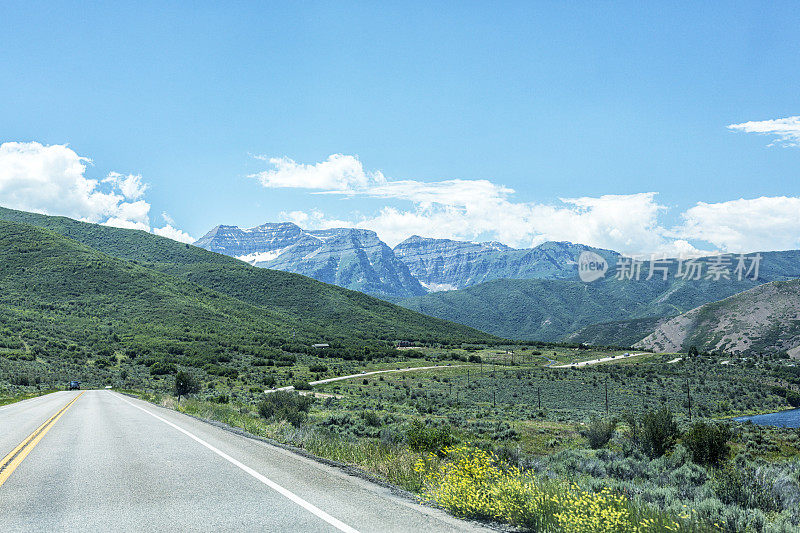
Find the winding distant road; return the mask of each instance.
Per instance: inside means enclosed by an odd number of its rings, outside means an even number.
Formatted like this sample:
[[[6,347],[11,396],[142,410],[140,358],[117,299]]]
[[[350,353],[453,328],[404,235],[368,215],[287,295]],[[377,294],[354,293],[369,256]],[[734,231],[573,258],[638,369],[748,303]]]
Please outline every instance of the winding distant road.
[[[64,392],[35,398],[0,408],[0,505],[0,528],[4,533],[36,531],[331,531],[437,531],[448,532],[484,530],[478,526],[416,503],[381,486],[267,443],[242,436],[182,414],[109,391]]]
[[[345,380],[355,379],[378,374],[411,372],[413,371],[437,369],[458,368],[472,365],[436,365],[432,366],[413,367],[390,369],[371,371],[367,371],[359,373],[323,379],[309,382],[309,385],[314,386]],[[289,391],[294,390],[295,386],[286,386],[267,390],[266,393],[270,393],[278,391]]]
[[[643,352],[641,353],[635,353],[624,355],[610,356],[596,359],[573,363],[569,363],[557,365],[546,365],[552,368],[560,368],[579,367],[588,366],[601,363],[622,360],[637,356],[646,355],[651,352]]]

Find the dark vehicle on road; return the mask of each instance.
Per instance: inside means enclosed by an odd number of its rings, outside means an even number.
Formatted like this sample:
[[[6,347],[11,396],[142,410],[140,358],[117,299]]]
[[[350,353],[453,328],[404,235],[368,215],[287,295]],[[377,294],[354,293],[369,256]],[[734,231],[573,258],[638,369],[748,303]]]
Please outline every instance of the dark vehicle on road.
[[[68,386],[68,390],[76,390],[80,389],[80,382],[78,381],[71,381]]]

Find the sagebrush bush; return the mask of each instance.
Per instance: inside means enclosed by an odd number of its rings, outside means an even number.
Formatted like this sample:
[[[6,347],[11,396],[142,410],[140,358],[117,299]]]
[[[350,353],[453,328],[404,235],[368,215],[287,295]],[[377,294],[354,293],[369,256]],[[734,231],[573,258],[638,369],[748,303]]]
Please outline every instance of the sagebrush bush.
[[[591,418],[583,434],[587,439],[591,448],[596,449],[602,448],[610,441],[614,434],[617,423],[615,419],[602,419],[596,416]]]
[[[434,427],[428,426],[422,422],[414,419],[406,431],[406,443],[413,451],[421,451],[438,452],[455,442],[455,438],[452,434],[449,426]]]
[[[308,412],[314,401],[313,396],[302,396],[294,393],[283,391],[278,391],[273,393],[267,394],[265,399],[258,404],[258,412],[264,419],[276,421],[285,420],[297,427],[306,420]]]
[[[704,422],[696,422],[691,428],[683,437],[683,444],[690,452],[693,461],[698,464],[714,466],[724,461],[728,456],[730,452],[728,441],[731,437],[731,432],[730,427],[726,424],[712,424]]]
[[[772,480],[767,477],[767,472],[758,469],[742,458],[737,457],[736,461],[729,462],[714,471],[714,478],[713,487],[715,492],[724,503],[750,509],[759,509],[766,512],[777,511],[779,503],[772,493],[771,488]]]
[[[665,454],[675,443],[680,435],[678,426],[670,409],[666,406],[656,411],[652,411],[648,410],[641,418],[641,432],[640,441],[642,448],[646,454],[652,458],[659,457]]]

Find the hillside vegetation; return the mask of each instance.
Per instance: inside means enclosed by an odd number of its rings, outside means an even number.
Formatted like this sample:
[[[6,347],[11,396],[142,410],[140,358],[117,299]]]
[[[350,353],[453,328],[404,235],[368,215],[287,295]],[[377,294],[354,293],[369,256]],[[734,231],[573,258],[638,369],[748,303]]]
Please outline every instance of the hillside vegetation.
[[[786,352],[800,356],[800,283],[800,279],[783,282],[772,282],[722,300],[701,306],[663,323],[639,343],[641,347],[663,351],[679,351],[694,346],[702,351],[750,354],[766,352]]]
[[[114,258],[131,261],[152,273],[166,275],[192,283],[279,315],[287,321],[286,329],[275,329],[273,338],[322,341],[333,339],[345,340],[406,339],[435,342],[491,341],[491,336],[463,326],[421,315],[361,293],[322,283],[300,275],[254,267],[236,259],[140,231],[115,228],[85,223],[62,217],[54,217],[0,208],[0,220],[20,222],[47,229]]]
[[[622,320],[588,325],[564,337],[564,342],[579,343],[601,346],[609,345],[632,346],[640,341],[647,335],[672,317],[668,316],[665,317],[655,317],[627,320]]]
[[[400,304],[415,311],[468,325],[505,338],[527,340],[557,341],[563,339],[589,341],[594,338],[602,344],[620,344],[622,340],[613,341],[613,336],[621,330],[616,326],[599,326],[585,335],[569,337],[584,327],[612,322],[675,316],[704,304],[722,299],[770,281],[800,278],[800,251],[763,253],[758,282],[750,279],[711,280],[705,279],[690,281],[677,278],[674,264],[665,281],[660,276],[646,281],[646,270],[640,281],[615,279],[612,272],[604,279],[591,283],[566,280],[518,280],[508,279],[496,280],[455,291],[440,292],[401,300]],[[624,329],[624,341],[640,340],[652,331],[653,321],[629,322]]]

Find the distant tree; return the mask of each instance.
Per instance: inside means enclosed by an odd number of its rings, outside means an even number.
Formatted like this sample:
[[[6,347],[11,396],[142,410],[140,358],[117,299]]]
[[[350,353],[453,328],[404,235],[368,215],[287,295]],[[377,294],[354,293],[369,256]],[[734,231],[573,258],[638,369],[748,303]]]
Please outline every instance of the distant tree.
[[[301,390],[305,391],[312,390],[312,386],[306,381],[302,380],[298,380],[293,383],[294,388],[299,391]]]
[[[279,391],[267,394],[265,399],[258,406],[258,410],[260,415],[267,420],[274,421],[285,420],[295,426],[299,426],[307,418],[307,414],[314,401],[313,396],[301,396],[295,393],[284,391]]]
[[[200,389],[200,385],[196,378],[191,374],[185,371],[180,371],[176,374],[175,381],[174,392],[180,403],[181,396],[197,393]]]
[[[789,389],[786,393],[786,399],[789,404],[793,407],[800,407],[800,393]]]
[[[673,446],[680,435],[680,431],[671,411],[667,407],[663,407],[656,411],[652,411],[648,410],[642,417],[640,425],[640,444],[644,452],[653,459],[662,456]]]
[[[711,424],[704,422],[696,422],[687,433],[683,436],[683,443],[690,452],[695,463],[708,466],[716,466],[725,460],[730,453],[730,449],[727,443],[731,436],[731,431],[729,426],[724,424]]]
[[[694,357],[700,354],[696,346],[692,345],[689,349],[688,352],[688,356],[690,357]]]
[[[612,438],[617,424],[616,420],[611,419],[605,420],[595,416],[590,420],[583,435],[587,438],[591,449],[599,449],[606,445]]]

